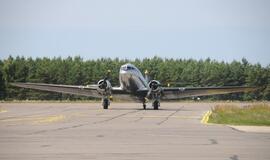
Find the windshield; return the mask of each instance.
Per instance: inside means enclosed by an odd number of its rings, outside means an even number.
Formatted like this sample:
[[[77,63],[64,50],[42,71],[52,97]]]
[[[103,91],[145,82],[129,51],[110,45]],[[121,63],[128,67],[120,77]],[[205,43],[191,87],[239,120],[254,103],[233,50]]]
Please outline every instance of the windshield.
[[[121,69],[126,71],[128,70],[132,70],[136,69],[132,66],[125,66],[127,65],[123,66],[122,65]]]

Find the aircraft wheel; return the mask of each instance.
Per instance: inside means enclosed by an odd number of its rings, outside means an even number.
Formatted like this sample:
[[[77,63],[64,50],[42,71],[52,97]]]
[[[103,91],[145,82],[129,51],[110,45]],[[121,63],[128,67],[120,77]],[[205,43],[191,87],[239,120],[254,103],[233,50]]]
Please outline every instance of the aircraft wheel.
[[[160,105],[160,102],[157,100],[156,99],[153,103],[154,110],[158,110]]]
[[[146,110],[146,104],[143,104],[143,109]]]
[[[107,99],[103,99],[103,109],[108,109],[109,104],[109,100]]]

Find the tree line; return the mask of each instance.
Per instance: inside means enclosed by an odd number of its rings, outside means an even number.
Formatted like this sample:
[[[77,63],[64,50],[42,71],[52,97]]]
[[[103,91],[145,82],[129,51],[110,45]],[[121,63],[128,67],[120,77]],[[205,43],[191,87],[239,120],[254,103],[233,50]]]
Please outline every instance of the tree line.
[[[151,78],[160,81],[163,86],[188,87],[221,86],[257,86],[262,87],[257,92],[241,94],[235,94],[201,97],[205,99],[222,100],[270,100],[270,65],[264,67],[259,64],[251,64],[244,58],[240,61],[233,61],[229,63],[216,61],[209,58],[204,60],[184,59],[170,59],[157,57],[131,60],[125,59],[117,59],[104,58],[93,60],[84,60],[80,56],[63,58],[59,57],[51,58],[27,58],[20,56],[14,57],[10,56],[6,59],[0,60],[0,99],[3,100],[62,100],[83,100],[92,98],[48,92],[13,87],[8,84],[11,82],[33,82],[74,85],[86,85],[96,83],[107,75],[107,70],[111,70],[110,80],[113,86],[117,86],[119,82],[118,78],[120,66],[126,63],[131,63],[138,67],[143,72],[147,69]]]

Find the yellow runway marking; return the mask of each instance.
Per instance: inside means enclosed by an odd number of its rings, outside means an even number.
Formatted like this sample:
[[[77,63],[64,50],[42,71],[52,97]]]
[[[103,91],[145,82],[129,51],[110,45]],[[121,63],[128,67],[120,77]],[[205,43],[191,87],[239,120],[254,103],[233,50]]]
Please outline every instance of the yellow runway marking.
[[[209,117],[212,113],[212,111],[207,111],[204,115],[201,121],[201,123],[206,124],[208,123]]]
[[[19,118],[5,119],[0,121],[5,122],[32,122],[34,124],[38,124],[51,123],[61,121],[65,119],[65,116],[63,115],[50,115],[46,116],[32,116]]]
[[[65,116],[63,115],[53,115],[55,116],[40,117],[40,119],[33,122],[36,124],[47,123],[51,123],[61,121],[65,119]]]
[[[2,108],[0,108],[0,113],[4,113],[8,111],[7,110]]]
[[[1,105],[0,107],[0,113],[4,113],[8,111],[4,108],[3,109]]]

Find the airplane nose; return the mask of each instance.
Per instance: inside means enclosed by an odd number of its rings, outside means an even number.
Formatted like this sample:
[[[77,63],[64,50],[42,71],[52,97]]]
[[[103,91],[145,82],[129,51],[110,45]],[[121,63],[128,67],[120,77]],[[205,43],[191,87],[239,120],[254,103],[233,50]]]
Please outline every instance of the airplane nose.
[[[120,75],[125,76],[130,76],[132,74],[128,71],[124,70],[120,70]]]
[[[122,74],[126,74],[129,73],[125,70],[121,69],[120,72]]]

